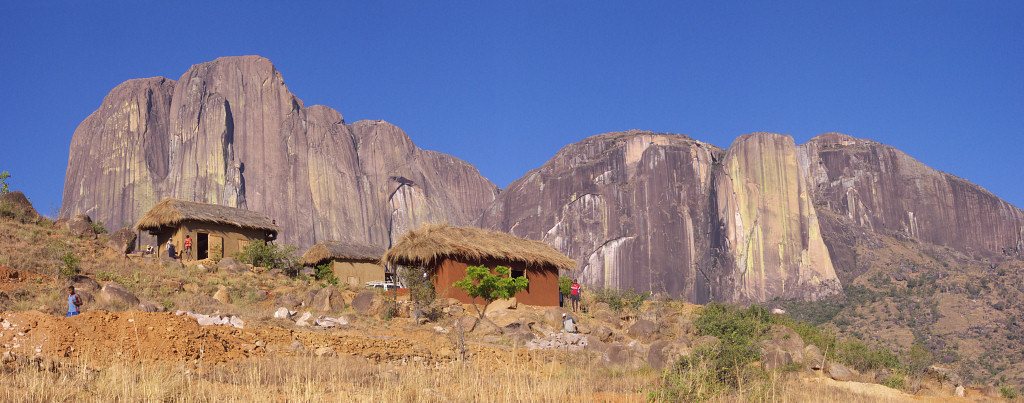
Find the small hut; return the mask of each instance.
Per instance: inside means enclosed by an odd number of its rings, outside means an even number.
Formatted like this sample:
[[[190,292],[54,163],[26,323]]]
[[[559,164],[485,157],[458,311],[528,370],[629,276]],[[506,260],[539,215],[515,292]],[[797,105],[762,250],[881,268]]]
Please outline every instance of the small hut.
[[[455,227],[429,223],[403,235],[393,247],[384,254],[383,261],[389,264],[426,268],[431,275],[432,281],[439,297],[451,297],[466,303],[473,302],[464,291],[453,286],[453,283],[465,277],[465,271],[468,266],[482,266],[490,268],[506,266],[511,269],[513,277],[524,276],[529,280],[529,288],[516,294],[517,301],[528,305],[555,306],[559,305],[558,284],[559,269],[575,270],[576,262],[544,243],[525,239],[503,233],[467,227]]]
[[[318,243],[305,252],[301,258],[301,265],[314,267],[329,262],[335,275],[339,280],[348,284],[361,286],[369,282],[374,282],[392,280],[385,271],[385,267],[379,261],[384,252],[384,248],[378,246],[359,244],[351,242],[330,240]]]
[[[280,228],[267,216],[258,212],[218,205],[170,198],[165,198],[146,213],[135,226],[138,231],[146,230],[157,238],[157,253],[165,253],[166,243],[171,240],[179,251],[183,250],[183,245],[186,234],[193,239],[193,249],[196,259],[204,259],[217,250],[225,257],[241,251],[250,242],[258,240],[269,242],[276,239]]]

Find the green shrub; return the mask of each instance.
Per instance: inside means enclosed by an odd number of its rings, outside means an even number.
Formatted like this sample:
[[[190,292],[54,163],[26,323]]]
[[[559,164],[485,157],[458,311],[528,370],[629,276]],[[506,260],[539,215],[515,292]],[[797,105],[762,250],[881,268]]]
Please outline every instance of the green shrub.
[[[1010,387],[1005,385],[1001,386],[1000,386],[999,390],[1000,394],[1003,398],[1010,399],[1015,399],[1018,395],[1019,394]]]
[[[58,270],[61,275],[67,278],[73,277],[79,273],[79,269],[80,259],[74,255],[71,251],[65,251],[60,257],[60,262],[58,265]]]
[[[571,290],[572,280],[570,277],[563,276],[559,276],[558,280],[560,293],[563,295],[568,296]]]
[[[901,390],[906,389],[907,386],[906,379],[903,375],[898,373],[894,373],[887,377],[882,380],[881,384],[893,389]]]
[[[0,172],[0,195],[5,195],[10,192],[9,185],[6,180],[11,177],[10,173],[8,171]]]
[[[108,232],[101,221],[94,221],[89,223],[95,233],[98,234],[104,234],[108,233]]]
[[[294,276],[299,272],[298,259],[295,254],[296,248],[290,245],[279,246],[274,244],[270,244],[260,240],[249,242],[242,251],[235,254],[235,258],[240,262],[250,264],[257,267],[264,267],[268,269],[280,269],[290,276]]]
[[[466,276],[462,279],[455,282],[454,286],[466,292],[468,296],[474,300],[474,308],[478,310],[481,320],[488,304],[498,299],[509,299],[518,292],[526,289],[529,283],[527,277],[511,277],[511,269],[505,266],[499,266],[493,269],[482,266],[469,266],[466,270]],[[475,299],[479,297],[485,300],[484,311],[476,308]]]
[[[338,285],[339,281],[331,267],[332,263],[329,261],[325,263],[315,267],[314,277],[318,280],[325,281],[329,284],[334,285]]]
[[[644,302],[650,298],[652,294],[649,292],[638,292],[633,289],[623,290],[609,289],[606,288],[602,289],[597,289],[593,291],[597,301],[607,303],[611,309],[617,312],[627,308],[634,309],[638,309]]]

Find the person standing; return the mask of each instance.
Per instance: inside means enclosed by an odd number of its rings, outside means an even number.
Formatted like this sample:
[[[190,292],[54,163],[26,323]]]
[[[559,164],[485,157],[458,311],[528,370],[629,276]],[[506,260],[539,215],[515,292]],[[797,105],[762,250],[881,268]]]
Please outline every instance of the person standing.
[[[190,237],[190,235],[186,235],[186,236],[183,242],[184,252],[184,256],[189,256],[191,260],[192,253],[191,255],[192,249],[192,240]]]
[[[80,307],[82,304],[81,298],[77,294],[73,286],[68,286],[68,311],[66,317],[69,317],[77,315],[80,313]]]
[[[177,255],[175,247],[171,240],[168,240],[167,244],[167,248],[168,256],[173,259],[177,259]]]
[[[581,285],[574,279],[572,284],[570,288],[571,289],[570,294],[570,298],[573,312],[577,312],[580,299],[581,295]]]

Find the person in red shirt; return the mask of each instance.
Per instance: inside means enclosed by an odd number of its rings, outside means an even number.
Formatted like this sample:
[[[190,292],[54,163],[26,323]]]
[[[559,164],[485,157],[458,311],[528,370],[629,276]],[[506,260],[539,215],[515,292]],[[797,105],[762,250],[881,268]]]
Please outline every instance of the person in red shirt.
[[[190,237],[190,235],[186,235],[183,244],[184,247],[183,256],[194,256],[191,254],[192,248],[192,241]]]
[[[570,298],[573,312],[577,312],[581,294],[581,285],[574,279],[572,284],[570,288],[571,289],[570,294]]]

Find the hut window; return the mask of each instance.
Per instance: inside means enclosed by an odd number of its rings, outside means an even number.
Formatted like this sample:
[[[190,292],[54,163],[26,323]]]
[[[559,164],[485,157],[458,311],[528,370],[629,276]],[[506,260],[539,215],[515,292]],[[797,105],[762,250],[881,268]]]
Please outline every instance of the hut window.
[[[526,276],[525,270],[511,270],[511,278],[523,277],[527,277]]]

